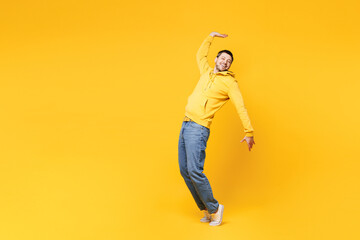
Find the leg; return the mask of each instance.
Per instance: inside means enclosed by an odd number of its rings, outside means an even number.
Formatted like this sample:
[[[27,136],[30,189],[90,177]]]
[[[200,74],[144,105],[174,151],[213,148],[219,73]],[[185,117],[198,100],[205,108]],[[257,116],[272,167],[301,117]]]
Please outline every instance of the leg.
[[[203,172],[204,163],[206,154],[205,151],[210,132],[208,128],[202,126],[194,122],[189,122],[187,126],[185,127],[183,132],[185,143],[186,154],[187,164],[187,168],[189,176],[200,198],[207,209],[209,213],[213,213],[217,211],[219,204],[217,200],[213,196],[212,190],[209,182],[207,178]]]
[[[204,210],[205,206],[201,200],[191,180],[188,172],[187,161],[185,145],[185,142],[183,137],[184,127],[188,122],[183,122],[179,138],[178,151],[178,158],[181,176],[184,178],[185,182],[193,197],[196,203],[200,210]]]

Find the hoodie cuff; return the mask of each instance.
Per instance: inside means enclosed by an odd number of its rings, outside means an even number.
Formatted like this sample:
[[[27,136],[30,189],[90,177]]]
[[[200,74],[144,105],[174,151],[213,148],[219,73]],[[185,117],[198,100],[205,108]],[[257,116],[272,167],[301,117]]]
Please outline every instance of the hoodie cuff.
[[[247,137],[253,137],[254,136],[253,132],[249,132],[244,135]]]

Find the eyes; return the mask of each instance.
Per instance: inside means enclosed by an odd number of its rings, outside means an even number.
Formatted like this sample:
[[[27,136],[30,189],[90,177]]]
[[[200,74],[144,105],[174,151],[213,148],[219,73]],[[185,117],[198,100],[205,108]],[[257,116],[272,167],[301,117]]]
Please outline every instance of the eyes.
[[[226,63],[231,63],[231,60],[229,59],[225,60],[227,59],[224,57],[222,57],[221,60],[228,62]]]

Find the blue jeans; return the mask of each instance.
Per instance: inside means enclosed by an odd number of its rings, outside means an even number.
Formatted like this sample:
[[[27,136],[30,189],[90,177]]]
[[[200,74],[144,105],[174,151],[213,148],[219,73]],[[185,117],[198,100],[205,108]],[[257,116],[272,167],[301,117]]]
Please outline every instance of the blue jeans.
[[[217,200],[213,196],[212,190],[208,180],[203,171],[204,163],[206,154],[205,151],[207,143],[210,133],[210,129],[207,128],[192,121],[183,121],[180,133],[178,147],[178,153],[180,172],[196,203],[200,210],[208,209],[209,213],[213,213],[217,211],[219,204]]]

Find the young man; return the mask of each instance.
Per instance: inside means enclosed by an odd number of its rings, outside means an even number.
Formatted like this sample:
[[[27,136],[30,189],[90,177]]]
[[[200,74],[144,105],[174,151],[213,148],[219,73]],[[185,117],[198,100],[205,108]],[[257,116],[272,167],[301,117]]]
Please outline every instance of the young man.
[[[180,172],[196,203],[200,210],[203,211],[205,216],[199,221],[204,222],[209,222],[211,226],[221,225],[224,207],[213,196],[212,190],[208,180],[203,171],[205,156],[205,151],[210,132],[210,125],[215,114],[230,98],[235,106],[244,127],[245,136],[240,142],[247,141],[249,152],[255,143],[253,137],[253,130],[236,80],[233,73],[228,70],[233,62],[233,56],[231,52],[227,50],[220,51],[215,60],[215,68],[210,68],[207,57],[210,45],[215,37],[225,38],[227,35],[216,32],[212,32],[203,42],[197,53],[197,61],[200,71],[200,79],[191,95],[189,96],[187,105],[185,109],[185,116],[179,136],[178,152]]]

